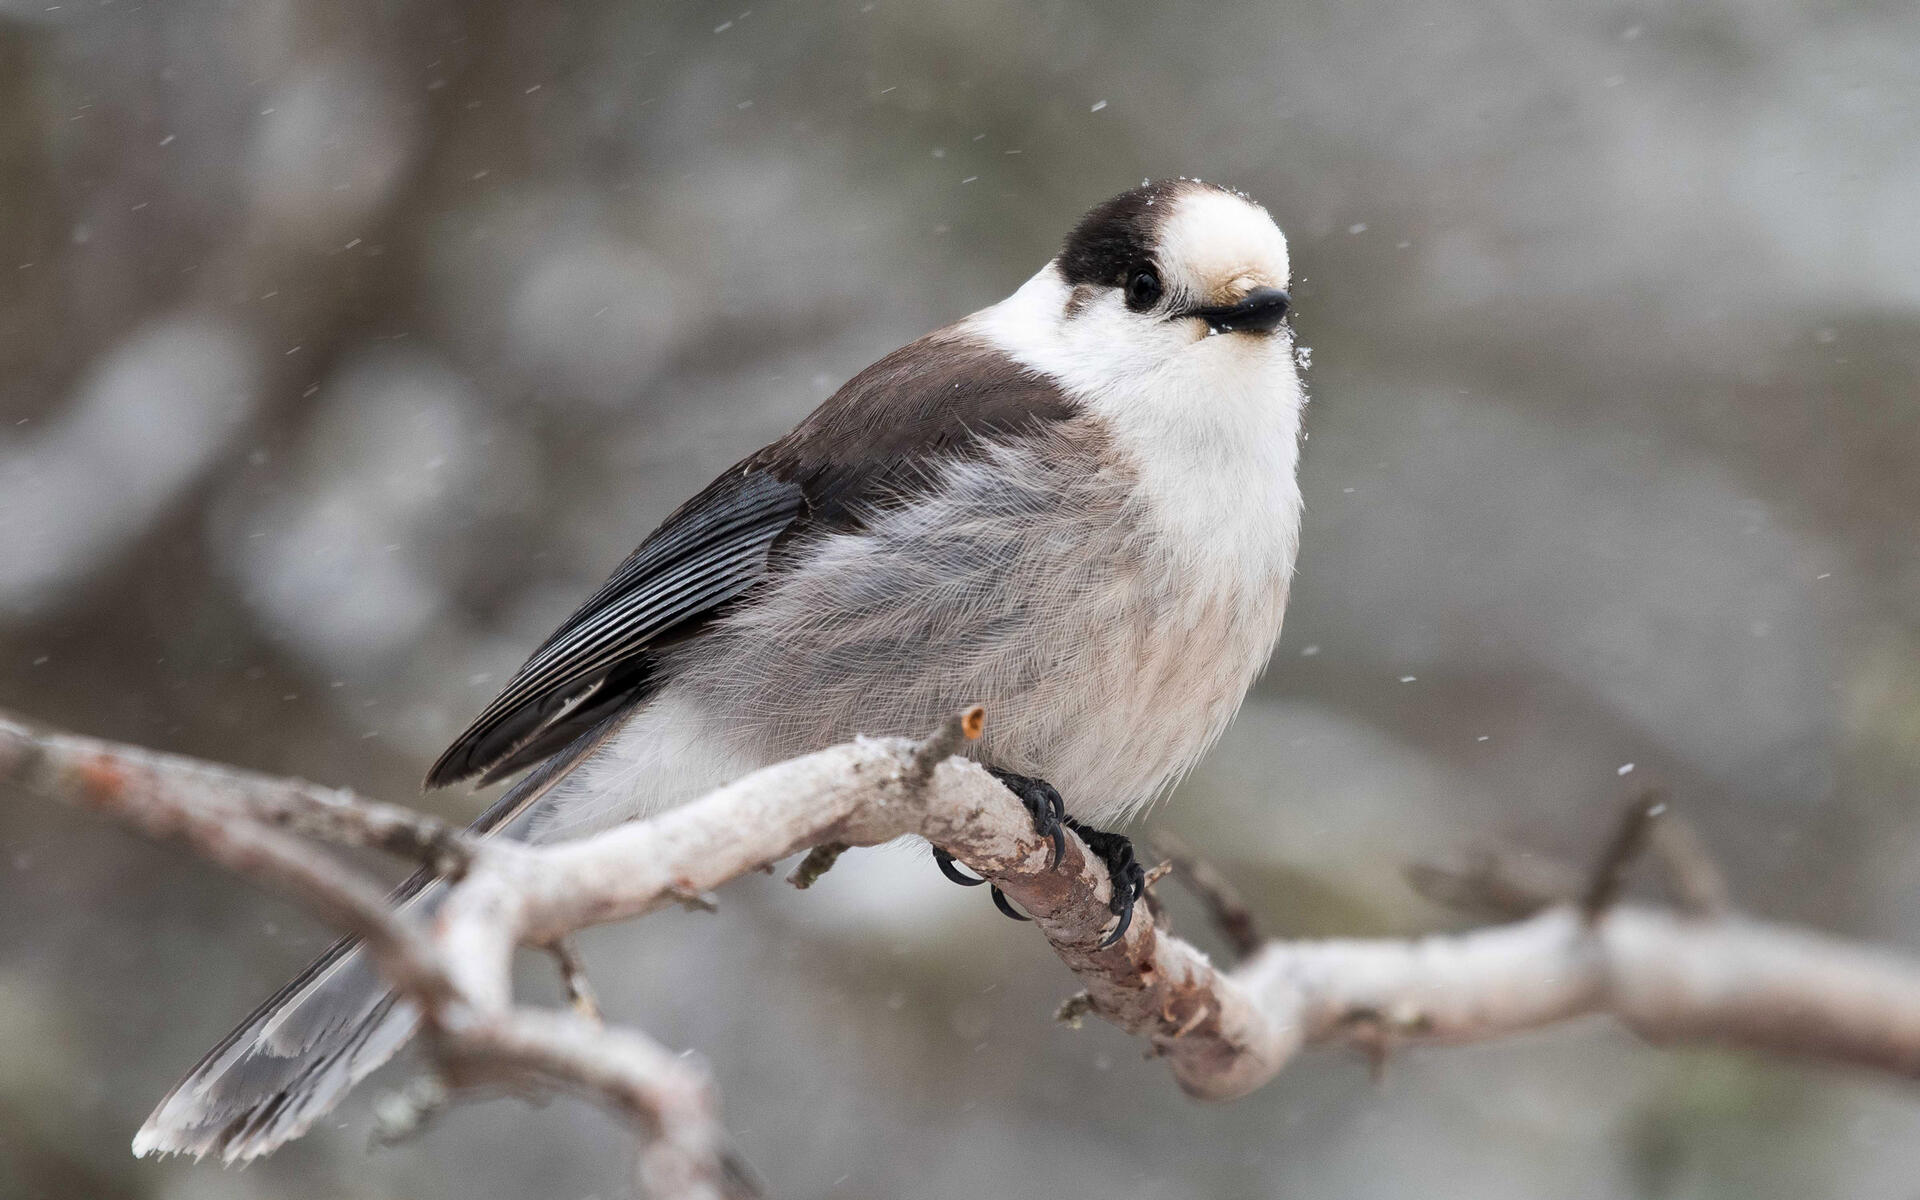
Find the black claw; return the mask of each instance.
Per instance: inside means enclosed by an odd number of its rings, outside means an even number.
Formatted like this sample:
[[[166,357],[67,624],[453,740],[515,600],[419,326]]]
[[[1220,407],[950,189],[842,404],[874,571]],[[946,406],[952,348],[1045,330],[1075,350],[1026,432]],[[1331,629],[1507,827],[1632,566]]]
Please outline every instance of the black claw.
[[[936,863],[944,875],[950,880],[963,886],[977,886],[987,882],[987,880],[962,874],[955,865],[956,861],[952,855],[937,846],[932,848]],[[1018,921],[1028,921],[1032,919],[1014,909],[998,887],[994,886],[990,891],[996,907],[1005,915]]]
[[[1050,841],[1053,850],[1052,865],[1057,867],[1064,855],[1066,847],[1065,829],[1071,822],[1065,812],[1064,802],[1058,791],[1045,781],[990,767],[990,772],[1020,799],[1032,817],[1035,831]],[[954,857],[938,847],[933,847],[934,858],[942,873],[951,881],[964,886],[975,886],[988,881],[963,874],[956,868]],[[1005,915],[1020,922],[1033,919],[1015,909],[997,885],[990,889],[995,906]],[[1131,912],[1130,901],[1119,931],[1123,934]],[[1130,844],[1127,850],[1127,861],[1131,861]],[[1118,881],[1123,873],[1113,876]],[[1120,885],[1116,882],[1116,896]]]
[[[986,883],[984,879],[966,875],[960,872],[955,865],[956,861],[953,856],[936,845],[932,850],[938,868],[945,877],[958,885],[970,887]]]
[[[1099,948],[1105,948],[1118,942],[1130,927],[1135,903],[1145,891],[1145,869],[1136,861],[1131,841],[1124,836],[1086,826],[1067,817],[1066,822],[1086,843],[1088,847],[1107,867],[1110,879],[1110,911],[1119,919],[1115,929],[1100,943]]]
[[[1018,921],[1030,921],[1032,918],[1015,910],[997,885],[990,889],[992,898],[995,905],[1004,915]]]
[[[1058,791],[1043,780],[989,767],[990,773],[1019,798],[1032,816],[1036,832],[1050,839],[1053,847],[1052,864],[1057,866],[1065,852],[1064,824],[1067,820],[1063,799]]]
[[[1102,949],[1109,947],[1118,942],[1124,935],[1130,926],[1134,907],[1129,903],[1120,915],[1119,921],[1114,930],[1100,942],[1097,948]]]

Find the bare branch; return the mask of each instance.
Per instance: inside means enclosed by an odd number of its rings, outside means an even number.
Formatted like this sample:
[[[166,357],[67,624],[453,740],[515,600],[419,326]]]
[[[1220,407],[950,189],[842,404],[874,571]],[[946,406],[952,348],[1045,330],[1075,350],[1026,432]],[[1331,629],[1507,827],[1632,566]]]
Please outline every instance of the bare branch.
[[[36,733],[0,718],[0,778],[100,811],[158,839],[175,840],[251,881],[300,899],[324,919],[361,938],[387,980],[421,1009],[427,1034],[448,1077],[463,1082],[500,1079],[562,1088],[601,1103],[644,1131],[637,1170],[649,1194],[662,1200],[719,1200],[744,1193],[727,1157],[706,1072],[633,1032],[602,1027],[581,971],[564,938],[551,939],[579,1013],[552,1013],[497,1007],[492,1001],[508,987],[504,979],[478,997],[465,993],[447,970],[441,945],[387,901],[384,891],[364,876],[281,831],[288,828],[349,845],[379,847],[409,858],[451,855],[471,876],[495,860],[510,871],[515,847],[480,844],[425,819],[301,783],[73,736]],[[444,1103],[415,1096],[410,1114],[388,1113],[395,1128],[417,1127]]]
[[[182,841],[198,854],[263,887],[294,895],[324,920],[360,937],[397,986],[431,1004],[445,997],[448,988],[428,940],[388,904],[385,891],[351,869],[319,855],[286,833],[244,817],[258,814],[278,824],[295,824],[274,819],[312,798],[315,812],[338,813],[359,802],[314,788],[194,761],[67,735],[36,735],[15,722],[0,719],[0,777],[107,814],[157,839]],[[314,825],[342,829],[372,828],[377,819],[336,821],[330,816]]]
[[[607,1027],[579,1013],[521,1009],[502,1016],[476,1016],[468,1009],[435,1030],[438,1051],[451,1076],[460,1084],[533,1081],[558,1085],[628,1119],[645,1131],[638,1159],[638,1177],[645,1194],[657,1198],[720,1200],[740,1193],[715,1113],[719,1104],[703,1067],[675,1054],[633,1030]]]
[[[1591,927],[1577,906],[1560,906],[1519,923],[1454,936],[1395,941],[1274,942],[1235,976],[1269,1012],[1297,1019],[1306,1045],[1354,1043],[1353,1026],[1369,1024],[1400,1042],[1456,1043],[1494,1038],[1586,1014],[1611,1014],[1650,1042],[1699,1041],[1844,1062],[1909,1076],[1920,1073],[1920,964],[1823,937],[1745,920],[1703,922],[1635,906],[1617,906]]]
[[[1902,1075],[1920,1074],[1920,964],[1891,954],[1746,919],[1707,920],[1619,902],[1624,871],[1647,844],[1660,805],[1645,797],[1625,817],[1579,901],[1550,903],[1517,923],[1425,939],[1267,941],[1230,974],[1139,911],[1121,942],[1100,946],[1111,921],[1107,873],[1071,833],[1057,864],[1024,807],[977,764],[950,756],[980,731],[975,709],[920,742],[864,739],[772,766],[673,811],[580,840],[537,847],[445,837],[424,825],[396,835],[379,807],[309,786],[78,738],[37,734],[0,720],[0,775],[93,807],[305,900],[325,917],[367,938],[383,971],[426,1013],[425,1031],[449,1080],[542,1084],[586,1096],[628,1119],[643,1133],[641,1174],[655,1196],[714,1198],[744,1186],[727,1156],[706,1071],[629,1030],[607,1029],[583,1013],[518,1008],[511,997],[511,959],[517,946],[555,946],[570,982],[584,980],[563,946],[576,930],[682,902],[799,851],[923,836],[996,884],[1028,914],[1084,990],[1060,1009],[1062,1020],[1093,1014],[1147,1040],[1190,1094],[1220,1100],[1243,1095],[1271,1079],[1301,1048],[1345,1044],[1379,1059],[1398,1045],[1486,1040],[1581,1015],[1609,1014],[1651,1042],[1702,1041],[1845,1062]],[[466,862],[429,934],[388,911],[369,884],[291,841],[286,828],[357,845],[377,844],[411,857],[451,843]],[[1215,911],[1234,911],[1229,890],[1207,886]],[[1680,887],[1683,896],[1714,894],[1698,881]]]
[[[94,792],[123,790],[137,793],[139,809],[155,816],[164,811],[244,812],[261,823],[338,844],[375,849],[455,876],[464,871],[475,843],[471,835],[418,810],[367,800],[349,791],[76,735],[35,730],[11,717],[0,715],[0,777],[44,794],[89,803]]]

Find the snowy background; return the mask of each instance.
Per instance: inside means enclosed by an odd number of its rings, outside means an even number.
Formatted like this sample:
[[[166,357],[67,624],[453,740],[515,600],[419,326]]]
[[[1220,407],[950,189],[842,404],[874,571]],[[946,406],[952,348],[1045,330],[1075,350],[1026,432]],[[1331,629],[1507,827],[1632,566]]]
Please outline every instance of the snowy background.
[[[888,349],[1013,290],[1085,207],[1151,174],[1220,178],[1264,200],[1293,240],[1300,335],[1313,349],[1305,547],[1283,646],[1226,742],[1149,825],[1172,827],[1244,884],[1273,932],[1410,932],[1458,924],[1405,887],[1402,865],[1491,842],[1582,856],[1632,788],[1660,782],[1720,855],[1751,910],[1920,951],[1920,17],[1910,2],[1465,3],[774,3],[0,0],[0,706],[77,729],[411,799],[424,766],[571,605],[675,503]],[[727,889],[719,917],[671,913],[585,942],[611,1013],[712,1058],[741,1147],[782,1197],[1836,1197],[1911,1200],[1920,1170],[1920,1091],[1847,1072],[1709,1052],[1657,1053],[1598,1023],[1482,1048],[1403,1055],[1377,1085],[1356,1060],[1312,1056],[1245,1103],[1197,1107],[1116,1031],[1049,1021],[1070,980],[1035,937],[903,849],[853,854],[811,894],[758,878]],[[148,1107],[205,1046],[328,939],[298,912],[98,822],[11,794],[0,808],[0,1197],[617,1197],[625,1188],[621,1134],[581,1106],[470,1105],[402,1149],[368,1152],[366,1092],[317,1135],[247,1172],[131,1160],[126,1143]],[[439,793],[421,803],[463,817],[480,801]]]

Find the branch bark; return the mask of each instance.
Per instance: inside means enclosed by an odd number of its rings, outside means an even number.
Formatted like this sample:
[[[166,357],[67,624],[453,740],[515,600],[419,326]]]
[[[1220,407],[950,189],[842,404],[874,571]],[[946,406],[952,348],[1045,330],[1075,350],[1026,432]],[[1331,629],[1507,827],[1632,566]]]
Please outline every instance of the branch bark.
[[[0,721],[0,777],[106,813],[151,835],[179,839],[205,858],[304,901],[324,918],[366,939],[388,978],[422,1008],[429,1044],[453,1082],[529,1080],[584,1095],[628,1119],[641,1135],[640,1175],[654,1197],[719,1197],[738,1190],[705,1070],[629,1030],[607,1028],[581,1012],[516,1007],[508,969],[516,947],[561,947],[580,928],[646,914],[813,847],[874,845],[915,834],[948,851],[1024,908],[1086,993],[1071,1003],[1147,1040],[1189,1094],[1218,1101],[1242,1096],[1270,1080],[1304,1047],[1347,1045],[1377,1056],[1395,1045],[1481,1041],[1584,1015],[1608,1014],[1653,1043],[1699,1041],[1842,1062],[1905,1076],[1920,1074],[1920,963],[1886,952],[1707,909],[1691,914],[1617,903],[1618,877],[1645,837],[1645,818],[1610,848],[1583,899],[1550,904],[1520,921],[1464,933],[1411,939],[1268,941],[1230,973],[1157,926],[1143,903],[1120,943],[1098,947],[1110,924],[1108,876],[1074,835],[1057,864],[1021,804],[978,765],[953,755],[980,732],[977,708],[921,741],[862,739],[760,770],[681,809],[580,840],[536,847],[472,839],[421,816],[324,788]],[[389,909],[369,880],[308,850],[290,831],[341,844],[376,847],[459,874],[431,932]]]
[[[154,838],[182,841],[197,853],[258,885],[300,899],[326,921],[360,938],[389,982],[420,1009],[426,1038],[447,1077],[458,1083],[498,1082],[560,1089],[594,1100],[632,1123],[642,1135],[635,1170],[647,1194],[665,1200],[720,1200],[741,1194],[739,1171],[726,1155],[716,1098],[705,1070],[631,1030],[609,1029],[585,1011],[546,1011],[475,1001],[448,969],[443,944],[416,920],[388,905],[383,888],[343,863],[316,855],[286,828],[339,844],[381,849],[438,867],[456,867],[465,879],[505,848],[479,841],[418,813],[365,801],[341,791],[83,737],[38,731],[0,717],[0,779],[109,815]],[[506,995],[509,983],[503,978],[488,998]]]

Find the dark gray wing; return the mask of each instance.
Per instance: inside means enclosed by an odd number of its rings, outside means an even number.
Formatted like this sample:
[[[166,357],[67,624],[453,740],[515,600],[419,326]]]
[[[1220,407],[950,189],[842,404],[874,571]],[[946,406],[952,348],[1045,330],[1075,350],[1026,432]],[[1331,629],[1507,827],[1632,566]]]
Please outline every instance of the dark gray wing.
[[[789,434],[732,468],[682,507],[648,538],[515,675],[504,691],[444,753],[426,777],[429,788],[480,775],[489,783],[562,751],[588,729],[646,698],[657,684],[650,648],[692,632],[718,609],[741,596],[767,572],[777,546],[809,532],[858,527],[864,514],[902,500],[929,478],[928,465],[976,446],[984,436],[1013,436],[1071,416],[1075,408],[1051,381],[973,339],[948,331],[922,339],[882,359],[857,375]]]
[[[730,470],[689,501],[628,557],[607,581],[519,669],[502,692],[436,762],[426,778],[432,788],[484,773],[488,782],[551,756],[608,715],[645,697],[654,681],[648,648],[676,636],[749,588],[766,570],[773,545],[805,510],[805,493],[800,485],[745,466]]]

